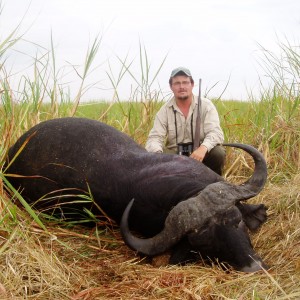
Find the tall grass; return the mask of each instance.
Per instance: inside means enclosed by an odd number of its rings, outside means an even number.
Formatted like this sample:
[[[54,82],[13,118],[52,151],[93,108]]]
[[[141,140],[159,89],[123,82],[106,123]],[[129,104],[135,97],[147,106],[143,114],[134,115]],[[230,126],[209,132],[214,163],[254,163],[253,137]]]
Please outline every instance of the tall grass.
[[[193,299],[300,299],[299,225],[300,220],[299,167],[299,89],[296,84],[299,80],[299,51],[290,44],[279,44],[283,52],[279,57],[264,49],[263,53],[273,84],[262,91],[261,99],[248,102],[215,100],[227,141],[253,144],[265,154],[269,168],[269,180],[265,189],[253,202],[269,205],[269,221],[252,238],[254,246],[272,268],[268,271],[251,274],[244,274],[230,270],[226,272],[216,263],[211,267],[200,263],[186,267],[172,266],[163,266],[163,256],[152,260],[142,259],[122,243],[118,229],[110,226],[97,227],[92,230],[79,227],[68,228],[47,222],[36,212],[31,211],[17,191],[10,187],[4,176],[3,164],[9,147],[26,130],[35,124],[47,119],[66,116],[83,116],[106,122],[130,135],[140,144],[144,144],[155,114],[164,101],[164,94],[159,90],[154,90],[154,83],[165,59],[153,71],[146,50],[140,43],[138,61],[140,68],[139,76],[134,75],[132,67],[135,62],[117,57],[121,70],[116,74],[109,68],[107,74],[115,92],[113,101],[98,103],[81,103],[80,99],[86,89],[85,82],[101,44],[101,38],[97,37],[87,51],[81,73],[74,68],[80,79],[79,88],[74,100],[60,83],[61,75],[57,64],[51,35],[51,49],[35,57],[33,63],[33,78],[22,76],[17,92],[11,87],[10,77],[5,68],[5,54],[19,39],[15,31],[0,43],[0,132],[2,137],[0,144],[0,299]],[[244,179],[252,170],[252,162],[241,153],[229,150],[227,156],[226,176],[233,181]],[[130,99],[125,102],[120,99],[118,89],[125,76],[131,76],[133,83]],[[282,73],[288,69],[290,81]],[[11,196],[4,190],[4,186],[11,191]],[[284,57],[287,65],[282,65]]]
[[[152,118],[160,106],[165,97],[159,86],[157,90],[152,87],[157,83],[157,77],[167,57],[166,55],[156,69],[152,70],[152,67],[149,61],[148,54],[145,47],[139,42],[139,56],[137,64],[139,65],[139,76],[135,75],[132,69],[132,65],[136,62],[132,60],[129,62],[128,55],[124,58],[117,56],[117,59],[120,65],[120,70],[117,75],[114,74],[113,69],[109,63],[109,72],[107,72],[111,84],[115,91],[114,96],[114,102],[120,104],[118,109],[123,115],[123,119],[117,118],[118,122],[122,119],[121,123],[114,125],[121,130],[126,132],[137,141],[141,143],[145,143],[145,138],[150,129]],[[120,84],[125,76],[129,76],[133,82],[130,95],[126,104],[119,98],[118,88]]]
[[[258,124],[266,123],[266,136],[263,142],[268,146],[274,157],[274,163],[278,164],[278,160],[284,164],[280,167],[289,175],[299,173],[300,168],[299,151],[300,142],[299,137],[299,128],[300,112],[299,108],[300,102],[300,55],[299,44],[292,45],[287,39],[285,42],[278,41],[279,54],[277,55],[273,52],[264,48],[261,49],[263,57],[262,65],[271,81],[271,85],[262,91],[260,110],[258,116],[255,120]]]

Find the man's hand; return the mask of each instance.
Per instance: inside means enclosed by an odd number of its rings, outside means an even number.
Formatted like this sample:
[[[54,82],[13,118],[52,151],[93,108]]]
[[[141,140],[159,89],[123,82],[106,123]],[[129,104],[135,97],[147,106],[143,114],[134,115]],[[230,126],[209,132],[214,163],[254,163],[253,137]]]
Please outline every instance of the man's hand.
[[[207,152],[207,148],[205,146],[201,145],[200,146],[200,147],[195,150],[190,156],[190,157],[199,161],[202,162]]]

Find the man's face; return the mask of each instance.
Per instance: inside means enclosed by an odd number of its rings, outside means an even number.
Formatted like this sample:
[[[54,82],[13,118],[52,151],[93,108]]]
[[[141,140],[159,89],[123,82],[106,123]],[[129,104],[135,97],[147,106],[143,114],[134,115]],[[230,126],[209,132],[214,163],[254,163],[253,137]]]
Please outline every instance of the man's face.
[[[179,75],[172,78],[172,82],[170,86],[175,98],[181,100],[186,100],[190,98],[192,94],[192,92],[194,85],[191,81],[190,77],[182,75]]]

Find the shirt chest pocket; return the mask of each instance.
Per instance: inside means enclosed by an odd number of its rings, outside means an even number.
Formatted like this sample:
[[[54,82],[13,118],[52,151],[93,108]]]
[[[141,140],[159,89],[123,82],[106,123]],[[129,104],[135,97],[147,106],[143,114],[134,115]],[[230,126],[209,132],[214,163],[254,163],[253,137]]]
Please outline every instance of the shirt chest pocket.
[[[170,122],[168,125],[168,140],[170,141],[174,141],[176,138],[176,130],[175,121],[174,123]]]

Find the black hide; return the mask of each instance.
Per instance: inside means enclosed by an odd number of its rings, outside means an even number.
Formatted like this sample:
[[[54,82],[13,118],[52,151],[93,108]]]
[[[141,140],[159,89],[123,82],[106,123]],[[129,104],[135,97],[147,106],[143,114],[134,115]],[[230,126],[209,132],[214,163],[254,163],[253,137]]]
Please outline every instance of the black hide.
[[[61,118],[40,123],[24,134],[9,151],[7,165],[15,159],[5,172],[8,179],[14,187],[21,190],[23,197],[37,209],[45,209],[51,210],[52,205],[66,203],[68,199],[59,197],[65,194],[80,194],[87,193],[89,188],[95,201],[107,215],[119,223],[123,212],[130,200],[134,198],[135,202],[130,214],[129,224],[131,228],[146,237],[154,235],[161,231],[164,226],[164,222],[170,210],[178,203],[191,197],[212,183],[224,180],[218,175],[201,163],[184,156],[149,153],[126,135],[107,125],[97,121],[81,118]],[[91,210],[96,214],[100,214],[96,206],[89,203],[73,203],[60,205],[59,212],[63,211],[66,217],[71,209],[76,211],[72,218],[78,219],[84,208]],[[224,226],[219,231],[230,236],[233,228]],[[235,257],[230,257],[229,263],[236,266]],[[240,241],[238,235],[232,234],[236,244]],[[219,239],[219,236],[210,235],[210,239]],[[227,245],[225,245],[221,252],[227,252]],[[15,157],[19,149],[24,146],[23,150]],[[238,269],[243,265],[239,258]],[[17,174],[25,177],[15,177],[11,174]],[[244,232],[245,238],[248,239],[248,234]],[[252,254],[251,244],[248,248]],[[49,199],[54,195],[58,197]],[[74,196],[69,199],[74,201]]]

